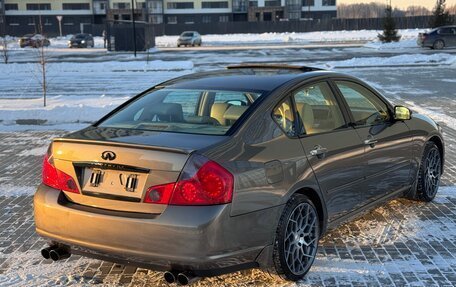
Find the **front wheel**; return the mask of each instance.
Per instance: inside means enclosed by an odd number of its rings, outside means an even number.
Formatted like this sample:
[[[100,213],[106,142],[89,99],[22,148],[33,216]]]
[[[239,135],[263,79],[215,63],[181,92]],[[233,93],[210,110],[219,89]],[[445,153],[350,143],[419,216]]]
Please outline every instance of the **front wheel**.
[[[283,279],[291,281],[297,281],[302,280],[313,264],[317,252],[320,233],[320,223],[317,210],[312,201],[304,195],[296,194],[288,202],[285,207],[276,232],[276,237],[274,245],[273,259],[275,267],[275,273]]]
[[[416,190],[415,199],[423,201],[428,202],[432,201],[435,197],[437,193],[439,187],[442,170],[442,160],[440,151],[436,144],[432,142],[428,142],[425,147],[420,166],[418,173],[417,183]]]

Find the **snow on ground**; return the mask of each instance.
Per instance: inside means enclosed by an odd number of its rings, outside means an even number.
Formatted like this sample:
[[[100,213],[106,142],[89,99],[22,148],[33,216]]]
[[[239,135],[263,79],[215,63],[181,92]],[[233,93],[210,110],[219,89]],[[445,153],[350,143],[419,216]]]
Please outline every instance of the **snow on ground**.
[[[279,33],[246,34],[202,35],[203,46],[241,45],[250,44],[281,44],[285,43],[289,44],[294,43],[300,44],[328,42],[334,42],[373,41],[377,40],[377,35],[382,31],[374,30],[362,30],[358,31],[325,31],[317,32],[297,33],[293,32]],[[159,47],[175,47],[177,44],[177,40],[178,36],[160,36],[156,38],[156,45]],[[415,48],[416,46],[416,40],[418,33],[423,31],[423,29],[405,29],[403,30],[399,30],[403,40],[415,39]]]
[[[364,47],[369,48],[371,48],[377,50],[386,50],[399,49],[420,48],[417,43],[416,35],[415,37],[414,37],[410,39],[402,39],[401,41],[397,42],[387,43],[383,43],[378,40],[373,41],[368,43],[364,45]]]
[[[129,99],[129,97],[103,97],[65,96],[57,96],[47,98],[47,107],[43,107],[43,99],[21,99],[20,101],[11,99],[0,99],[0,119],[3,125],[11,125],[16,124],[18,120],[46,120],[45,124],[85,123],[90,123],[96,121],[119,105]]]
[[[442,122],[446,124],[449,128],[456,129],[456,118],[450,116],[441,112],[435,110],[428,107],[425,108],[417,104],[413,101],[405,101],[405,102],[410,109],[419,113],[430,117],[437,122]]]
[[[68,46],[68,42],[71,38],[74,35],[67,35],[60,37],[52,38],[48,39],[51,41],[50,47],[55,48],[67,48]],[[8,43],[8,49],[13,50],[23,49],[25,48],[20,48],[18,41],[19,41],[19,37],[7,37],[6,39]],[[104,44],[103,39],[102,37],[94,37],[94,48],[103,48]],[[2,43],[3,45],[3,41],[0,41],[0,49],[2,49],[3,48]],[[33,50],[33,48],[27,47],[24,49],[28,49]],[[2,39],[0,36],[0,40]]]
[[[421,210],[425,204],[412,201],[403,200],[392,202],[371,212],[382,216],[375,215],[358,220],[352,223],[341,226],[338,230],[344,240],[351,240],[362,246],[368,246],[372,247],[399,242],[430,240],[456,240],[456,226],[454,221],[442,217],[438,220],[421,218],[423,214]],[[5,259],[7,264],[6,269],[0,276],[0,286],[86,286],[96,283],[97,279],[83,276],[85,269],[95,260],[74,257],[58,263],[43,264],[39,252],[35,251],[21,252],[17,251],[12,254],[4,254],[0,252],[0,259]],[[313,282],[323,282],[337,278],[339,284],[354,282],[366,283],[375,280],[376,276],[383,277],[394,271],[417,273],[424,272],[429,272],[437,267],[442,268],[456,266],[456,259],[447,257],[443,258],[439,255],[431,256],[429,264],[425,264],[412,255],[401,259],[385,260],[381,263],[369,264],[364,260],[341,259],[336,256],[329,255],[318,255],[306,279],[312,282],[314,278],[319,278]],[[311,285],[305,281],[295,284],[286,283],[270,278],[259,270],[246,270],[246,271],[209,278],[196,282],[193,286],[214,286],[222,284],[226,286],[304,286]],[[131,285],[152,286],[168,286],[163,282],[162,273],[150,272],[135,272]],[[434,202],[429,204],[436,207],[425,207],[433,209],[456,199],[456,186],[441,187]],[[115,286],[118,278],[106,278],[103,282],[103,286]],[[353,239],[347,238],[352,236],[348,228],[355,224],[359,229],[360,234],[353,235]],[[13,196],[31,194],[32,187],[23,194],[13,194]],[[397,216],[398,208],[402,210],[401,216]],[[422,282],[415,282],[417,286],[424,286]],[[395,229],[385,231],[388,227]],[[383,237],[378,234],[389,235]],[[0,186],[1,191],[5,186]]]
[[[456,55],[449,54],[445,53],[439,53],[437,54],[409,54],[401,55],[390,57],[370,57],[358,58],[356,57],[348,60],[338,61],[334,61],[326,62],[325,68],[339,68],[362,67],[370,67],[393,66],[410,66],[439,65],[451,65],[456,64]]]

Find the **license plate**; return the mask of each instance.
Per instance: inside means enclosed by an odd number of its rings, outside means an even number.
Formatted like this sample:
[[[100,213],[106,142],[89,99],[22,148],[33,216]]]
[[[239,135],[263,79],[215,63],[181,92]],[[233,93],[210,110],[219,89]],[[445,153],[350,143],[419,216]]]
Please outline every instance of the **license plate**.
[[[83,191],[102,193],[106,193],[116,195],[134,197],[141,198],[145,183],[146,175],[137,173],[114,170],[109,170],[93,168],[85,168],[84,173]]]

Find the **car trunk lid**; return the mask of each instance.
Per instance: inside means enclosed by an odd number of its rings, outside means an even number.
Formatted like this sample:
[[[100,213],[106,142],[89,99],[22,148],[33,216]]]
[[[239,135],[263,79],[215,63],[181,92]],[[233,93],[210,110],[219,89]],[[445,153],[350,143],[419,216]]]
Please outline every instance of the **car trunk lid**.
[[[73,177],[79,186],[80,194],[64,192],[68,199],[74,203],[111,210],[146,213],[161,213],[167,205],[144,203],[144,197],[149,187],[168,183],[176,182],[188,158],[193,151],[206,147],[224,139],[224,137],[199,135],[180,134],[112,129],[91,128],[53,140],[52,151],[55,167]]]

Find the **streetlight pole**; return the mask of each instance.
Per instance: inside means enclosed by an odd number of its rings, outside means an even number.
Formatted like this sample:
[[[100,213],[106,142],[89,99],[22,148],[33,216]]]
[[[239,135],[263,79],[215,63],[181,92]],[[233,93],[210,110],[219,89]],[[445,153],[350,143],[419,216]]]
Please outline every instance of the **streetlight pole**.
[[[134,0],[131,0],[131,16],[132,20],[133,34],[134,54],[135,59],[137,55],[136,38],[136,29],[135,25],[134,8]]]

